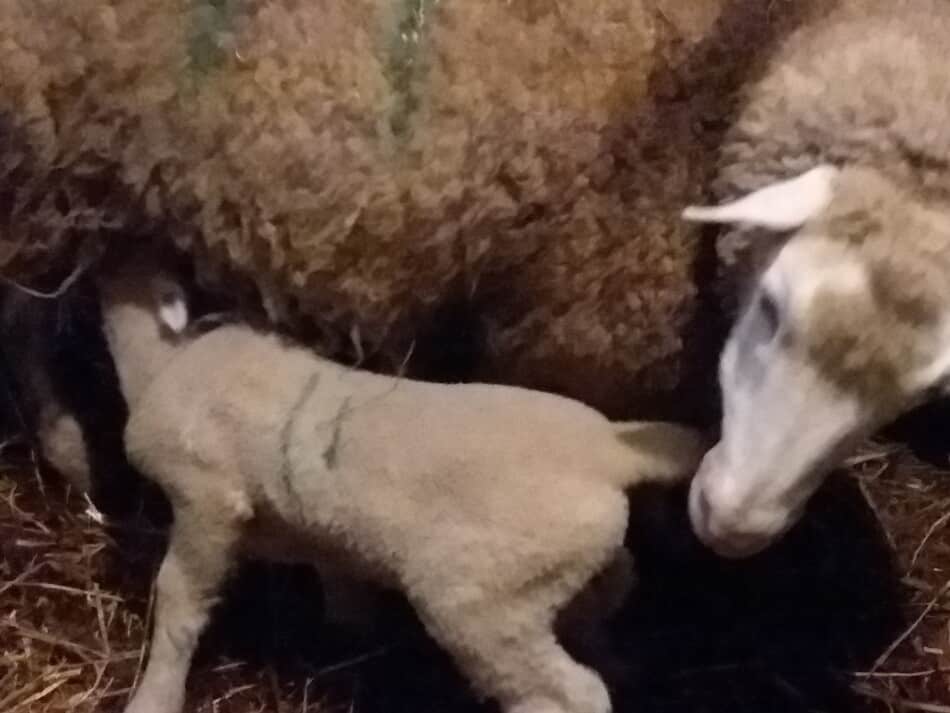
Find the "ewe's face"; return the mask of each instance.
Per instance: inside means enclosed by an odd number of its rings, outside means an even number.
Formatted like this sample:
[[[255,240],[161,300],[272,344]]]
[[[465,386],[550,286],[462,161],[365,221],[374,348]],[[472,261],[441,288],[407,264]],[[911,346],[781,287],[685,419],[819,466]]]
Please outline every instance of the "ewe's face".
[[[725,556],[744,556],[762,549],[792,526],[823,477],[859,438],[866,434],[878,420],[874,404],[836,382],[815,355],[825,315],[847,315],[834,337],[856,345],[861,338],[859,314],[868,315],[868,278],[861,264],[823,241],[792,242],[784,248],[762,279],[752,299],[732,333],[720,361],[723,414],[721,441],[705,458],[690,491],[690,516],[697,534],[708,545]]]
[[[922,398],[925,392],[941,382],[947,370],[947,331],[930,284],[934,284],[933,266],[913,253],[912,238],[895,239],[890,228],[860,212],[846,212],[846,220],[818,220],[792,236],[762,276],[750,301],[736,324],[720,359],[723,416],[721,440],[706,456],[690,490],[690,518],[700,540],[724,556],[739,557],[757,553],[778,538],[796,522],[808,500],[834,466],[865,436]]]

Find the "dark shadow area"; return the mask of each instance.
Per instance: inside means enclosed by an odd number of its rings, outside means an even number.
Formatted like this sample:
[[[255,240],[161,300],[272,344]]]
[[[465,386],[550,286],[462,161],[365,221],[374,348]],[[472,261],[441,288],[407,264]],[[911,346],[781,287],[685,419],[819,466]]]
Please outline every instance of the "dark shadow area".
[[[412,378],[444,383],[472,381],[486,352],[484,326],[480,319],[480,306],[472,302],[464,290],[458,290],[455,294],[437,307],[416,334],[412,355],[407,364],[406,375]]]
[[[938,468],[945,469],[950,465],[950,398],[941,398],[925,404],[917,408],[900,418],[886,430],[884,435],[888,438],[905,444],[917,458]]]
[[[865,710],[867,703],[851,694],[851,672],[867,669],[901,630],[901,589],[884,534],[852,478],[835,476],[812,501],[805,519],[781,542],[755,559],[726,562],[702,548],[689,532],[682,500],[658,494],[640,497],[632,515],[631,544],[638,557],[641,584],[613,629],[622,657],[635,666],[635,673],[621,689],[618,710],[681,711],[834,711]]]

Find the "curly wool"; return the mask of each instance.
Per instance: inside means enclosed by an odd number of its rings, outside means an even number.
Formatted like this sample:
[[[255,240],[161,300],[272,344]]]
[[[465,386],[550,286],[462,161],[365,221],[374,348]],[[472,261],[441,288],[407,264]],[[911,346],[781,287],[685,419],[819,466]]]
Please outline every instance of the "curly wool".
[[[945,113],[950,97],[950,75],[944,63],[934,60],[934,53],[942,51],[950,24],[950,4],[945,0],[849,0],[829,11],[820,22],[809,23],[791,35],[768,61],[768,70],[743,92],[737,120],[726,136],[718,160],[720,167],[713,189],[719,198],[733,198],[804,171],[822,162],[870,170],[896,187],[883,192],[875,182],[866,187],[867,196],[842,201],[865,204],[860,209],[867,209],[878,195],[891,204],[882,220],[895,223],[895,211],[906,221],[906,208],[900,209],[901,191],[909,191],[918,201],[943,209],[950,195],[947,166],[950,155],[950,136]],[[729,230],[719,239],[724,289],[736,292],[735,285],[747,284],[766,262],[777,241],[760,239],[756,231]],[[848,219],[855,220],[858,210],[852,205]],[[861,233],[879,232],[862,228]]]
[[[299,333],[315,328],[339,344],[356,335],[362,352],[378,352],[395,369],[415,341],[415,370],[425,372],[451,334],[437,329],[443,312],[478,335],[471,376],[559,391],[623,417],[670,415],[684,404],[672,395],[712,363],[712,336],[701,311],[704,273],[695,234],[676,217],[711,175],[711,156],[732,106],[731,92],[756,65],[749,56],[796,18],[805,3],[771,3],[749,0],[603,0],[454,3],[447,2],[188,0],[9,0],[0,6],[0,261],[11,274],[29,276],[67,254],[84,238],[133,241],[160,232],[192,252],[204,280],[257,289],[273,316]]]

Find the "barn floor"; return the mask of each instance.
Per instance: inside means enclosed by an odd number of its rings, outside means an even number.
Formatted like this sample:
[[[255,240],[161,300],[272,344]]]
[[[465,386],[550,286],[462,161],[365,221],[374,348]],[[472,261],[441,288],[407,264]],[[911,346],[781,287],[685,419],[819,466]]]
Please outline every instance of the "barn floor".
[[[783,543],[754,560],[730,563],[714,558],[697,546],[687,530],[681,494],[641,493],[634,497],[630,544],[640,559],[641,586],[611,628],[614,659],[607,668],[619,712],[761,713],[899,710],[950,713],[950,478],[899,449],[870,446],[821,492],[805,521]],[[41,476],[24,453],[8,447],[0,477],[0,713],[120,711],[142,666],[151,580],[162,545],[161,534],[141,529],[118,540],[105,534],[79,498],[68,496],[52,475]],[[320,626],[320,587],[308,571],[254,566],[239,574],[205,641],[190,682],[189,710],[214,713],[353,711],[363,713],[447,713],[490,710],[475,704],[445,658],[432,646],[400,601],[393,601],[374,640],[354,645]]]

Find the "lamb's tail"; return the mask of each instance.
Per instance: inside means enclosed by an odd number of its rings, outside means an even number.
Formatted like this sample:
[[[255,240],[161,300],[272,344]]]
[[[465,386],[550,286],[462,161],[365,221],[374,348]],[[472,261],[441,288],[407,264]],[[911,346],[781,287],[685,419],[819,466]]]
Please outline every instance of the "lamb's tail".
[[[690,478],[694,475],[702,458],[712,444],[700,431],[674,423],[655,421],[635,421],[631,422],[616,422],[612,424],[619,440],[628,448],[627,459],[632,458],[632,466],[627,487],[644,482],[655,482],[672,485]]]

